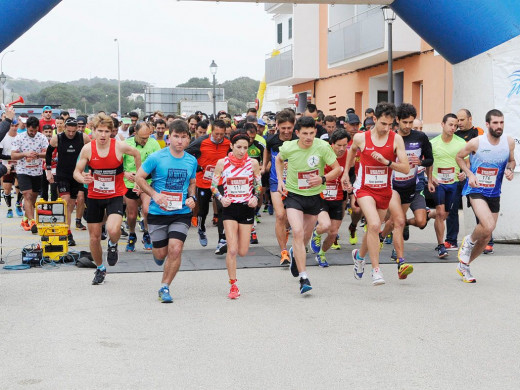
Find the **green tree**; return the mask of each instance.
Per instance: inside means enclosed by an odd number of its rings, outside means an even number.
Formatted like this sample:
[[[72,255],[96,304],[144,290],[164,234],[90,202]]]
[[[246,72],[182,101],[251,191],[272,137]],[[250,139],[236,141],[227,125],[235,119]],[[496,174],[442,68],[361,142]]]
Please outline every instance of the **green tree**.
[[[177,85],[177,87],[181,87],[200,88],[208,88],[212,87],[212,82],[210,82],[209,78],[205,77],[203,78],[191,77],[187,82]]]

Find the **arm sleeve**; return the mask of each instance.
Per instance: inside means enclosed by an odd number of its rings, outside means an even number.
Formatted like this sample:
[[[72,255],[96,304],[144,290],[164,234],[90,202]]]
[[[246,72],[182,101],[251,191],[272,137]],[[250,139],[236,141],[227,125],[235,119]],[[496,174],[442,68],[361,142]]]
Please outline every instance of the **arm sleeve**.
[[[422,151],[424,159],[422,160],[421,165],[421,166],[428,167],[433,165],[434,158],[433,160],[432,146],[427,136],[425,135],[424,134],[424,139]]]
[[[5,176],[3,175],[7,174],[7,167],[1,163],[0,164],[0,177]]]
[[[192,155],[197,159],[200,157],[201,153],[200,149],[201,147],[202,140],[208,138],[206,137],[200,137],[190,144],[186,150],[184,151]]]
[[[3,148],[0,148],[0,159],[5,160],[10,160],[11,158],[11,156],[9,155],[4,155],[3,152]]]
[[[51,167],[52,161],[52,155],[55,149],[54,147],[49,144],[49,145],[47,148],[45,159],[46,165],[46,167]]]

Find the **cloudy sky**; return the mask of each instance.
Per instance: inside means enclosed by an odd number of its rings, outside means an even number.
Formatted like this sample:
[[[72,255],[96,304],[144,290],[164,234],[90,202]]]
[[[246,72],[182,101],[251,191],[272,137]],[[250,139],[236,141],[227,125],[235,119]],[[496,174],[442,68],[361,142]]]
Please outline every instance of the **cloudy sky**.
[[[209,66],[213,58],[219,67],[216,79],[223,81],[243,76],[259,79],[263,77],[265,55],[275,47],[275,27],[270,15],[264,12],[264,3],[225,3],[167,0],[64,0],[6,50],[16,49],[4,57],[3,69],[6,74],[16,78],[65,81],[93,77],[117,78],[117,48],[114,38],[118,38],[120,43],[121,69],[121,78],[146,81],[160,87],[174,86],[192,77],[210,77]]]

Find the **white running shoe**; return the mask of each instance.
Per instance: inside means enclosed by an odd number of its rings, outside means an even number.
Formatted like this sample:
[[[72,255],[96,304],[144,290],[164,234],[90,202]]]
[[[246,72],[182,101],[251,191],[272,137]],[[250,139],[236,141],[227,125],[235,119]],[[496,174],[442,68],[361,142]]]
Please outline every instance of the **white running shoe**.
[[[462,263],[463,262],[459,262],[457,269],[458,274],[462,277],[462,281],[466,283],[476,283],[476,279],[472,276],[470,270],[470,266]]]
[[[376,286],[385,284],[385,280],[384,280],[382,272],[379,267],[373,269],[372,272],[373,285]]]
[[[355,279],[359,280],[363,277],[365,264],[365,259],[361,260],[357,259],[358,249],[356,249],[352,251],[352,257],[354,266],[353,269]]]
[[[474,245],[470,243],[470,235],[466,235],[463,239],[460,247],[458,251],[458,260],[461,262],[465,264],[469,264],[470,260],[471,253],[473,249]]]

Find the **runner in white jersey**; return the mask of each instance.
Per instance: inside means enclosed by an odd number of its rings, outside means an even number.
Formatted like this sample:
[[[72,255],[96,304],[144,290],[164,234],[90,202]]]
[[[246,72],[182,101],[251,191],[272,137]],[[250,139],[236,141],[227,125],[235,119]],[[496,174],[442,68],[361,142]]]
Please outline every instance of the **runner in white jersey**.
[[[261,179],[259,163],[248,156],[249,138],[246,130],[240,130],[232,133],[230,137],[231,143],[231,152],[224,158],[217,161],[213,175],[211,186],[211,192],[223,205],[222,217],[227,241],[226,263],[228,271],[230,287],[229,298],[236,299],[241,295],[236,283],[236,259],[237,255],[244,257],[249,250],[251,229],[253,224],[255,212],[261,192]],[[222,178],[224,194],[219,193],[218,185]]]
[[[458,253],[459,262],[457,271],[465,283],[475,283],[476,279],[471,274],[469,265],[482,253],[489,240],[496,225],[500,208],[500,196],[503,177],[510,181],[514,178],[513,172],[516,165],[514,154],[515,143],[511,136],[502,137],[504,126],[504,116],[501,111],[494,109],[486,114],[486,125],[488,130],[487,134],[479,136],[469,141],[456,157],[457,164],[466,174],[468,179],[463,189],[462,194],[468,197],[472,208],[479,222],[471,234],[464,237]],[[465,158],[470,155],[470,167],[466,165]]]

